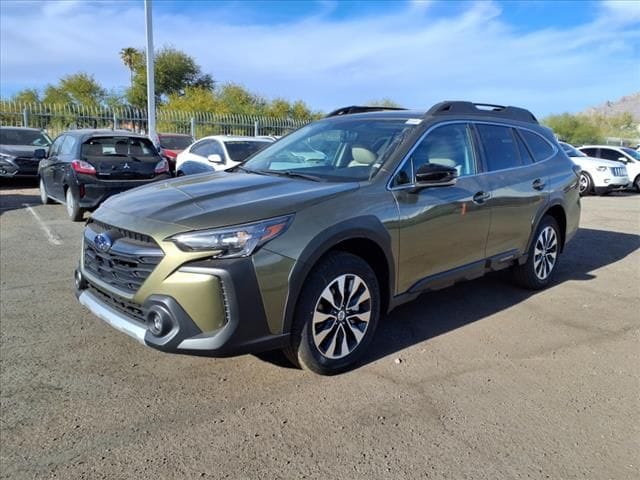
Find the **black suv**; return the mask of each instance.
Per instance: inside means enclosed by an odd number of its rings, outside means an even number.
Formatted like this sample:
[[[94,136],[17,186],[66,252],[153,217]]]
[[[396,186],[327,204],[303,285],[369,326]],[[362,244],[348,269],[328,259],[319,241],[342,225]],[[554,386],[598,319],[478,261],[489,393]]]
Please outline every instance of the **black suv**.
[[[40,194],[42,203],[50,203],[51,199],[66,204],[68,215],[74,221],[82,220],[84,211],[96,209],[105,199],[120,192],[158,180],[171,178],[167,161],[162,159],[150,140],[143,136],[124,131],[102,130],[75,130],[65,132],[57,137],[47,152],[43,149],[35,150],[35,156],[41,159],[38,172],[40,179]]]
[[[38,149],[47,148],[51,145],[51,141],[49,137],[39,129],[20,127],[6,127],[4,126],[0,128],[0,177],[12,177],[16,176],[35,177],[38,173],[39,158],[34,158],[34,152]]]

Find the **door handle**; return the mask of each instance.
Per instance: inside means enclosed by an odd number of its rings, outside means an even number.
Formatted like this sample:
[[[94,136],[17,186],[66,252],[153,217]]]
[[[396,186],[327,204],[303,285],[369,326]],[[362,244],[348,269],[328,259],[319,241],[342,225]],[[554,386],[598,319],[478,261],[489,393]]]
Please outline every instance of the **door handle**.
[[[475,194],[472,199],[474,203],[478,204],[482,204],[486,201],[491,198],[491,194],[488,192],[480,191]]]
[[[540,179],[535,179],[532,183],[532,187],[536,190],[540,191],[544,189],[546,184],[545,182],[544,182]]]

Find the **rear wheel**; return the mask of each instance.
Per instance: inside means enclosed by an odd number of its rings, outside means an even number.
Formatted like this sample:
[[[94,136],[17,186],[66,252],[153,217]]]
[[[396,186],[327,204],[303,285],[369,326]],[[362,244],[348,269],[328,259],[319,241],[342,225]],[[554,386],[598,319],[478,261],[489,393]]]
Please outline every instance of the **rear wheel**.
[[[291,345],[284,352],[291,362],[321,375],[332,375],[346,370],[359,360],[366,351],[373,337],[379,319],[380,297],[378,282],[375,274],[369,265],[360,257],[344,252],[336,252],[329,255],[319,263],[311,273],[304,284],[296,310],[291,337]]]
[[[83,221],[84,211],[80,207],[77,199],[70,188],[67,188],[65,197],[67,213],[69,217],[72,221]]]
[[[557,221],[552,217],[546,214],[541,221],[534,236],[534,239],[529,249],[528,256],[526,263],[514,267],[513,272],[516,283],[525,288],[535,290],[545,288],[550,282],[555,271],[559,259],[561,236]]]
[[[46,188],[46,186],[42,177],[40,177],[39,182],[39,187],[40,199],[42,204],[49,204],[53,203],[51,199],[49,197]]]
[[[581,196],[589,195],[592,191],[593,183],[589,174],[585,172],[581,172],[579,180],[579,192]]]
[[[634,183],[634,187],[636,191],[636,192],[640,193],[640,175],[639,175],[635,178]]]

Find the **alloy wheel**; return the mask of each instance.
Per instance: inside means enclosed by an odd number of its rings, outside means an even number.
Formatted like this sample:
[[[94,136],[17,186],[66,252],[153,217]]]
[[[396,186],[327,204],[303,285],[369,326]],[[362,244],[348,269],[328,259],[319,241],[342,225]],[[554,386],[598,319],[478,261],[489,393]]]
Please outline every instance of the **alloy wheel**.
[[[579,181],[579,194],[583,194],[588,190],[589,186],[589,179],[583,172],[580,176]]]
[[[371,317],[371,296],[369,288],[362,278],[354,274],[343,274],[330,281],[317,300],[312,319],[312,334],[314,345],[323,356],[330,359],[341,359],[353,352],[360,344],[366,333]]]
[[[556,230],[550,226],[546,226],[540,233],[536,241],[534,249],[534,271],[539,280],[546,280],[552,272],[556,262],[558,251],[558,244]]]

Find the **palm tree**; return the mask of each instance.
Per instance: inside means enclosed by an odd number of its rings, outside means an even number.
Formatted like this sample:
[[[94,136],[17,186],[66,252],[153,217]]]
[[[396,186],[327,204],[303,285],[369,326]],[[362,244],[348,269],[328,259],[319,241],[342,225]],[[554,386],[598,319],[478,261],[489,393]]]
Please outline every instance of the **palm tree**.
[[[121,59],[125,65],[130,71],[130,84],[133,85],[133,80],[134,68],[141,54],[136,48],[130,47],[125,48],[121,49],[120,54]]]

